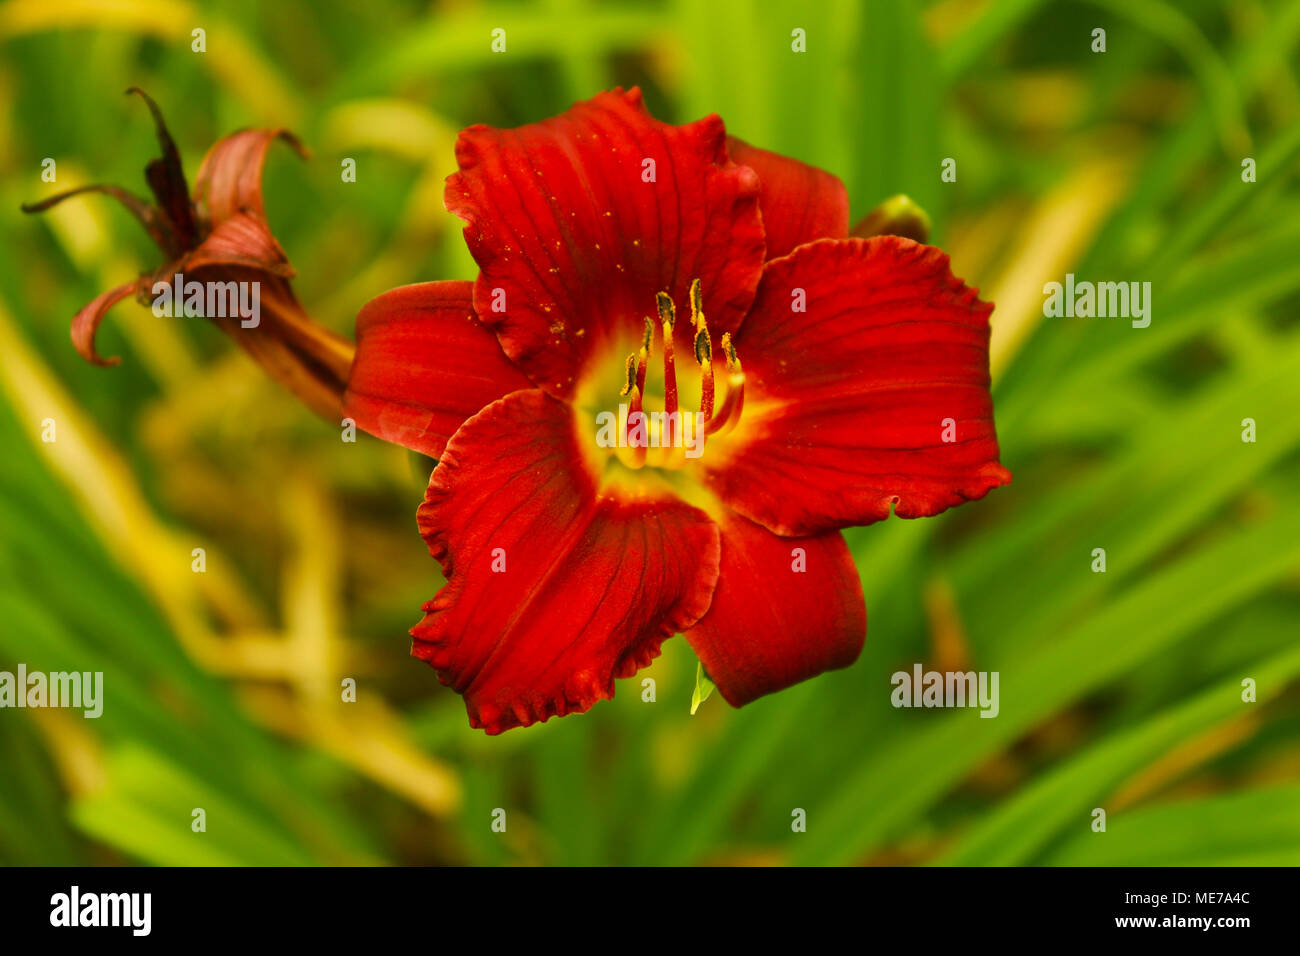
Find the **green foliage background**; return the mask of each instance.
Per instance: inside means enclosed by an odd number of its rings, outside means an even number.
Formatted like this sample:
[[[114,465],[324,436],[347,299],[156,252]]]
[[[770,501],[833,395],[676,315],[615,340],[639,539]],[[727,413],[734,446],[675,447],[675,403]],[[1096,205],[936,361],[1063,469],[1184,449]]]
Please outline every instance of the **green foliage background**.
[[[104,670],[107,702],[98,722],[60,711],[0,711],[0,861],[11,864],[616,863],[1259,864],[1300,862],[1300,187],[1299,1],[775,0],[490,3],[12,0],[0,8],[0,603],[0,668]],[[367,439],[351,446],[283,394],[209,325],[162,321],[127,301],[104,323],[100,350],[125,358],[113,371],[85,365],[68,345],[67,320],[84,301],[159,262],[134,222],[99,197],[66,204],[40,220],[19,216],[18,204],[85,181],[110,181],[143,191],[141,168],[157,152],[145,111],[121,90],[139,84],[160,101],[192,175],[210,143],[241,125],[289,126],[315,153],[305,165],[285,149],[268,163],[268,217],[298,272],[297,293],[318,320],[347,334],[362,302],[397,283],[476,274],[440,194],[460,126],[532,122],[612,84],[642,85],[655,114],[679,122],[717,111],[737,135],[831,169],[849,184],[855,219],[900,191],[928,209],[956,271],[994,300],[997,427],[1015,484],[936,520],[887,522],[849,533],[868,602],[868,645],[857,665],[734,711],[716,696],[688,716],[696,661],[674,638],[653,667],[658,702],[642,703],[636,681],[590,713],[490,739],[468,728],[461,701],[407,654],[407,629],[442,582],[413,525],[424,477],[402,451]],[[1001,712],[893,710],[888,675],[917,661],[1001,672]],[[1065,276],[1153,283],[1153,321],[1042,319],[1042,286]],[[339,703],[339,681],[356,677],[360,701]],[[42,158],[58,160],[58,187],[40,182]],[[339,182],[343,156],[358,159],[358,182]],[[939,181],[942,158],[957,158],[957,182]],[[807,30],[807,54],[791,53],[792,28]],[[194,547],[207,549],[207,574],[190,572]],[[207,53],[190,52],[193,28],[207,29]],[[1105,835],[1090,831],[1094,807],[1110,814]],[[495,27],[507,29],[507,53],[490,52]],[[791,832],[792,809],[807,810],[807,833]],[[1242,182],[1242,158],[1257,160],[1258,182]],[[1095,547],[1107,549],[1107,573],[1090,571]],[[509,813],[505,835],[489,828],[496,807]],[[1093,28],[1107,30],[1107,52],[1091,52]],[[45,417],[57,420],[57,442],[39,440]],[[1257,421],[1258,442],[1241,441],[1243,418]],[[194,807],[206,809],[207,832],[191,832]],[[1245,677],[1257,682],[1257,703],[1240,699]]]

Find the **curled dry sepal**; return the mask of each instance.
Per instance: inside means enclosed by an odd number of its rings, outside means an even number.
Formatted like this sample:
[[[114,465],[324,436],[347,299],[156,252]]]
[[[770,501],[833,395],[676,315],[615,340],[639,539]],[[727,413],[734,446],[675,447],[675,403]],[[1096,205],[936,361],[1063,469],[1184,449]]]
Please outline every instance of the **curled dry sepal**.
[[[723,697],[736,706],[857,659],[867,629],[863,591],[841,529],[897,516],[920,518],[980,497],[1011,479],[999,460],[988,371],[989,305],[951,273],[947,255],[914,239],[926,233],[925,215],[900,196],[849,235],[846,187],[829,173],[728,137],[717,115],[680,127],[654,120],[636,91],[614,90],[547,120],[509,131],[474,125],[461,133],[445,197],[481,270],[476,281],[431,282],[390,290],[365,305],[357,319],[358,347],[343,409],[362,429],[439,459],[418,514],[419,527],[448,580],[414,630],[414,652],[465,699],[471,724],[492,733],[587,709],[656,656],[665,637],[683,632]],[[663,414],[659,443],[601,441],[595,423],[621,406]],[[698,415],[704,447],[694,458],[673,447],[671,413]]]
[[[187,186],[179,152],[153,99],[134,87],[126,92],[141,96],[152,114],[162,155],[149,163],[144,173],[155,202],[150,202],[118,186],[89,184],[22,207],[24,213],[42,212],[73,196],[96,192],[116,198],[143,226],[167,259],[159,269],[102,293],[81,309],[72,320],[71,338],[79,354],[97,365],[117,365],[119,358],[102,358],[95,349],[94,336],[105,314],[116,303],[132,295],[147,304],[156,282],[170,283],[177,272],[197,282],[259,282],[261,319],[255,327],[241,327],[239,316],[208,316],[259,364],[317,413],[336,421],[353,352],[352,344],[314,323],[298,303],[288,280],[294,273],[285,254],[268,227],[262,199],[262,170],[269,147],[279,138],[305,157],[305,149],[291,133],[282,129],[247,129],[225,136],[210,149],[200,165],[192,195]]]

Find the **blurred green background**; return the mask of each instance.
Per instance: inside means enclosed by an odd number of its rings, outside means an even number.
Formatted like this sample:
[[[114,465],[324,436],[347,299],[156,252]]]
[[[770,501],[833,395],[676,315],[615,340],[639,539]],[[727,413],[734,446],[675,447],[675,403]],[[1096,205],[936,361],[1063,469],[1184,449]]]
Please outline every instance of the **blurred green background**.
[[[0,7],[0,618],[0,670],[103,670],[107,703],[99,721],[61,710],[0,710],[0,861],[10,864],[691,863],[1239,864],[1300,862],[1300,129],[1300,2],[1180,0],[866,2],[789,0],[492,3],[14,0]],[[998,432],[1015,484],[939,518],[849,531],[868,603],[868,645],[857,665],[733,711],[717,696],[688,716],[696,662],[684,640],[670,640],[653,668],[658,702],[643,703],[635,680],[590,713],[491,738],[468,728],[462,702],[408,653],[407,630],[442,581],[414,527],[423,480],[404,451],[367,438],[353,445],[297,404],[208,324],[155,318],[128,300],[103,324],[100,351],[125,358],[111,371],[84,364],[68,342],[69,317],[97,293],[161,262],[137,224],[102,196],[74,200],[41,218],[20,216],[18,205],[91,180],[145,190],[140,170],[157,151],[145,109],[121,90],[139,84],[160,102],[192,176],[209,144],[241,125],[289,126],[314,152],[306,164],[277,146],[266,172],[268,218],[297,270],[296,292],[316,319],[351,337],[353,315],[369,297],[402,282],[476,275],[441,193],[460,126],[533,122],[611,85],[641,85],[656,116],[681,122],[715,111],[746,140],[829,168],[849,184],[855,218],[902,191],[927,208],[956,271],[995,302],[993,357]],[[1001,715],[891,708],[889,675],[913,664],[1000,671]],[[1043,319],[1041,286],[1070,272],[1082,279],[1152,282],[1152,326],[1134,330],[1125,319]],[[357,183],[341,183],[341,158],[358,159]],[[57,159],[58,184],[40,181],[43,158]],[[358,680],[357,703],[339,701],[344,677]],[[939,181],[944,157],[957,159],[956,183]],[[207,573],[190,571],[194,547],[207,549]],[[1107,833],[1090,830],[1095,807],[1108,810]],[[792,29],[806,30],[807,53],[791,52]],[[207,832],[191,832],[194,807],[207,810]],[[1092,572],[1093,548],[1107,549],[1107,572]],[[194,28],[207,30],[207,52],[190,51]],[[807,833],[791,832],[793,809],[807,811]],[[1241,181],[1244,157],[1257,161],[1257,183]],[[496,27],[507,30],[507,53],[490,51]],[[43,419],[56,419],[57,442],[41,442]],[[507,809],[507,832],[492,832],[493,809]],[[1242,419],[1257,421],[1258,441],[1242,442]],[[1256,681],[1257,701],[1242,702],[1242,679]]]

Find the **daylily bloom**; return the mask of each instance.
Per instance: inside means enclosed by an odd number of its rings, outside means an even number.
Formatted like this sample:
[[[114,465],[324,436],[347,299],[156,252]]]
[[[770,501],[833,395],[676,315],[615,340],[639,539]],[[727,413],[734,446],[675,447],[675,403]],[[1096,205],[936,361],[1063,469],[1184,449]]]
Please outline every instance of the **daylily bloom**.
[[[653,120],[638,92],[619,89],[576,105],[563,115],[510,131],[476,125],[461,132],[445,197],[481,270],[477,280],[429,282],[390,290],[363,307],[344,410],[366,431],[439,459],[418,514],[418,527],[448,580],[413,630],[413,651],[465,699],[471,725],[492,733],[587,709],[656,657],[664,638],[683,633],[723,696],[734,706],[856,660],[866,633],[860,577],[839,529],[887,518],[928,516],[981,496],[1011,479],[998,460],[988,372],[989,306],[952,274],[942,251],[901,237],[849,238],[846,188],[826,172],[728,137],[717,115],[680,127]],[[703,428],[703,454],[690,458],[684,440],[694,420]],[[602,413],[617,413],[618,442],[600,441]]]
[[[292,134],[282,129],[249,129],[224,137],[211,148],[199,167],[192,197],[189,192],[177,148],[154,101],[137,88],[129,89],[149,105],[163,156],[148,163],[145,174],[156,205],[116,185],[83,186],[22,207],[25,212],[42,212],[72,196],[94,192],[114,197],[136,217],[168,259],[159,269],[105,292],[83,307],[72,320],[71,335],[75,348],[87,360],[101,366],[116,365],[121,359],[100,357],[93,342],[99,324],[112,306],[131,295],[148,305],[156,282],[170,284],[178,273],[198,283],[258,282],[260,315],[255,327],[242,326],[240,317],[228,314],[208,316],[273,376],[319,414],[336,419],[353,350],[350,343],[313,322],[298,303],[288,282],[294,273],[285,254],[268,227],[262,199],[261,173],[269,146],[280,138],[304,156],[306,151]]]

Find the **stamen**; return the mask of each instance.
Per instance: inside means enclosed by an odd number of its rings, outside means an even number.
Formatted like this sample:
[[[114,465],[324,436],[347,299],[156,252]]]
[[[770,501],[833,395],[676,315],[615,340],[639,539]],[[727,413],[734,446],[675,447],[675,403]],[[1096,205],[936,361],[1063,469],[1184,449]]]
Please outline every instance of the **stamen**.
[[[670,415],[678,410],[678,391],[675,373],[674,346],[675,308],[669,295],[660,291],[655,297],[664,341],[665,411]]]
[[[723,403],[716,416],[707,422],[705,430],[706,436],[728,429],[738,421],[743,410],[745,377],[740,362],[729,333],[724,333],[720,342],[726,357],[728,391]]]
[[[638,353],[631,353],[625,361],[625,384],[619,395],[630,395],[628,417],[625,424],[624,442],[631,451],[629,464],[633,467],[640,467],[645,463],[646,449],[642,443],[633,441],[633,414],[643,413],[643,391],[636,381],[638,373]],[[642,363],[642,374],[645,367]]]
[[[645,464],[649,442],[648,421],[643,412],[643,392],[635,386],[631,393],[625,441],[630,451],[630,465],[634,468],[640,468]],[[641,427],[644,440],[634,440],[633,432],[636,427],[633,423],[633,416],[641,416]]]
[[[675,308],[669,295],[665,292],[660,292],[656,294],[656,304],[661,324],[667,325],[670,328],[675,325]]]
[[[702,386],[701,411],[704,421],[709,421],[712,417],[714,406],[714,380],[712,366],[710,337],[702,315],[700,313],[698,330],[695,337],[694,346],[695,358],[701,369]]]
[[[654,331],[654,325],[649,317],[644,317],[644,329],[642,346],[637,355],[636,386],[644,394],[648,363],[652,354],[652,346]]]
[[[622,396],[630,396],[619,458],[628,467],[641,468],[648,462],[658,468],[677,469],[688,464],[679,445],[681,426],[673,421],[681,416],[674,358],[676,310],[672,298],[666,291],[656,294],[657,324],[663,335],[664,357],[664,410],[662,423],[657,416],[653,423],[644,409],[649,361],[652,357],[656,323],[651,317],[644,317],[644,332],[639,349],[626,357]],[[693,353],[701,374],[700,409],[696,414],[704,437],[726,432],[739,421],[744,405],[744,373],[730,333],[724,333],[719,341],[726,367],[726,395],[719,405],[713,365],[712,340],[703,309],[700,279],[693,279],[689,288]]]
[[[619,392],[620,396],[627,396],[636,385],[635,377],[637,360],[637,355],[634,353],[629,355],[625,361],[625,383]]]
[[[731,333],[727,332],[721,338],[720,343],[725,355],[727,370],[733,373],[741,373],[741,369],[740,362],[731,337]]]

